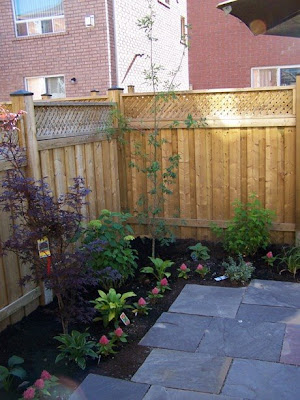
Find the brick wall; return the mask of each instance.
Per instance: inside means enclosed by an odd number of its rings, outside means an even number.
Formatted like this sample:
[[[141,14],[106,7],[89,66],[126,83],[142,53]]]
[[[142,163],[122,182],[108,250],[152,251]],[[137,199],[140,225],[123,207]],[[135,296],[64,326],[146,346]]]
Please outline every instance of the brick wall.
[[[134,85],[137,92],[143,92],[152,90],[150,85],[145,83],[144,70],[149,70],[150,64],[149,56],[150,54],[150,43],[147,39],[144,32],[137,26],[137,21],[149,14],[149,10],[147,6],[148,2],[139,0],[115,0],[115,16],[116,36],[118,52],[118,64],[117,69],[119,86],[126,88],[129,85]],[[166,68],[159,73],[161,82],[170,79],[169,72],[178,68],[184,47],[180,42],[181,36],[180,16],[184,16],[187,21],[187,9],[186,0],[171,0],[169,9],[156,0],[152,0],[155,13],[155,22],[153,27],[154,35],[158,40],[153,43],[153,62]],[[187,51],[180,70],[176,77],[175,83],[179,84],[179,90],[185,90],[189,87]],[[143,54],[145,56],[136,58],[125,80],[124,79],[126,73],[136,54]]]
[[[112,85],[126,86],[130,84],[135,84],[137,90],[146,91],[150,89],[142,85],[144,69],[148,69],[149,63],[145,56],[149,53],[149,46],[142,31],[136,25],[137,19],[146,15],[148,11],[147,1],[133,0],[64,0],[64,9],[66,25],[66,32],[58,34],[53,34],[16,38],[11,0],[6,0],[7,8],[3,7],[0,16],[0,38],[2,54],[0,60],[0,100],[7,100],[10,92],[20,89],[25,89],[25,77],[31,77],[61,75],[65,75],[66,93],[67,97],[88,95],[91,89],[98,89],[102,94]],[[155,62],[168,67],[162,74],[163,81],[167,78],[168,72],[178,66],[183,47],[180,43],[180,15],[187,17],[186,0],[177,1],[172,0],[170,9],[153,0],[157,13],[155,32],[159,40],[155,49]],[[188,89],[188,60],[186,56],[176,82],[180,84],[180,89]],[[136,53],[145,53],[143,60],[137,59],[126,80],[122,83],[123,78],[130,63]],[[89,15],[95,15],[95,27],[85,27],[85,18]],[[116,65],[116,44],[119,61]],[[76,84],[71,83],[72,77],[76,77]],[[117,28],[117,36],[115,41],[115,28]],[[114,22],[114,12],[118,16]]]
[[[78,0],[64,0],[64,6],[66,29],[65,33],[16,38],[15,33],[11,0],[6,0],[7,7],[2,7],[0,18],[0,37],[1,47],[0,68],[0,100],[6,100],[11,92],[25,87],[24,78],[29,77],[48,75],[64,75],[65,79],[67,96],[77,96],[88,95],[91,89],[97,89],[104,93],[109,86],[108,65],[108,56],[106,18],[106,11],[105,3],[108,3],[108,12],[112,14],[112,0],[87,0],[83,2]],[[95,27],[85,28],[85,19],[87,15],[95,15]],[[73,76],[78,81],[73,85],[70,80]]]
[[[192,26],[189,56],[190,60],[189,70],[190,74],[190,81],[195,89],[214,88],[247,87],[251,86],[251,67],[294,65],[300,64],[300,39],[294,38],[263,36],[255,37],[245,25],[233,16],[227,16],[221,11],[215,8],[220,0],[188,0],[188,20]]]

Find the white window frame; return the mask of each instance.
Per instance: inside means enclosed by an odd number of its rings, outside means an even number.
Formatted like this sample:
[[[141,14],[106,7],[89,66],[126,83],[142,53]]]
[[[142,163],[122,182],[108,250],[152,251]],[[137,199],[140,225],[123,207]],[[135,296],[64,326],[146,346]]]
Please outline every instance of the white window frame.
[[[275,69],[277,70],[276,75],[276,82],[277,86],[281,86],[280,83],[280,71],[281,69],[290,68],[300,68],[300,64],[296,64],[298,65],[288,65],[272,66],[256,67],[252,67],[251,70],[251,87],[254,88],[254,71],[258,70],[271,69]]]
[[[16,18],[16,12],[15,7],[14,0],[11,0],[13,12],[15,35],[17,38],[21,38],[37,36],[44,35],[50,35],[65,32],[65,28],[63,31],[55,31],[44,33],[43,32],[34,34],[28,34],[28,23],[31,22],[40,22],[43,20],[52,20],[52,28],[53,26],[53,20],[56,19],[65,19],[65,15],[56,16],[50,17],[45,17],[22,20],[23,21],[17,21]],[[18,35],[17,29],[17,25],[22,23],[26,23],[27,27],[27,35],[21,36]]]
[[[64,96],[58,97],[61,98],[66,98],[66,82],[65,75],[61,74],[56,74],[58,75],[42,75],[26,77],[24,79],[24,84],[27,91],[28,89],[28,84],[27,80],[30,79],[38,79],[38,78],[46,80],[44,79],[48,78],[56,78],[63,77],[65,85],[65,91]]]

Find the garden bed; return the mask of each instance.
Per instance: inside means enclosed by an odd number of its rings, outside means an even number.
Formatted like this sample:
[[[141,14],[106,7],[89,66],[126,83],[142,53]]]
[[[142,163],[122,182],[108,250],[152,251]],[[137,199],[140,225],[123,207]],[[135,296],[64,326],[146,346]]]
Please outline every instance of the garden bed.
[[[52,313],[55,304],[39,308],[29,316],[13,326],[8,327],[4,332],[0,333],[0,365],[6,365],[9,357],[13,355],[17,355],[25,359],[24,367],[28,373],[28,379],[31,383],[40,376],[42,370],[47,370],[52,374],[63,378],[66,385],[74,388],[90,373],[101,374],[123,379],[130,379],[149,354],[150,349],[142,346],[137,346],[140,340],[155,322],[163,311],[167,311],[186,283],[191,284],[226,286],[232,287],[238,285],[228,280],[217,282],[213,278],[224,273],[222,262],[227,256],[220,244],[201,242],[209,247],[211,258],[203,264],[210,267],[210,273],[203,279],[194,272],[199,262],[191,261],[189,246],[196,244],[195,240],[179,240],[170,246],[157,249],[157,256],[165,260],[172,260],[174,264],[171,269],[172,274],[169,281],[172,290],[166,292],[165,296],[154,304],[148,316],[134,316],[127,310],[127,314],[131,320],[131,324],[123,329],[128,335],[128,344],[122,344],[119,352],[112,357],[102,359],[98,366],[96,360],[88,360],[87,368],[83,371],[75,365],[62,362],[55,364],[55,359],[58,353],[57,348],[58,342],[52,338],[61,333],[61,326]],[[247,259],[253,263],[255,270],[252,278],[263,279],[282,280],[295,282],[293,275],[287,272],[279,274],[276,267],[270,269],[262,258],[267,251],[260,251],[253,257]],[[141,297],[146,297],[148,291],[155,287],[155,281],[148,275],[137,273],[135,277],[117,291],[123,293],[129,291],[135,292],[137,296],[134,301]],[[149,240],[136,239],[133,244],[139,254],[139,268],[150,264],[148,257],[152,248]],[[90,324],[89,331],[94,339],[98,341],[101,336],[113,329],[104,329],[101,322]],[[188,280],[177,278],[177,269],[183,262],[192,270]],[[272,251],[274,255],[279,254],[281,246],[271,245],[267,250]],[[21,396],[11,397],[7,394],[0,391],[1,400],[16,398]],[[75,325],[74,328],[82,332],[88,327]],[[91,300],[97,297],[97,292],[88,294]],[[296,282],[300,280],[299,271],[296,277]]]

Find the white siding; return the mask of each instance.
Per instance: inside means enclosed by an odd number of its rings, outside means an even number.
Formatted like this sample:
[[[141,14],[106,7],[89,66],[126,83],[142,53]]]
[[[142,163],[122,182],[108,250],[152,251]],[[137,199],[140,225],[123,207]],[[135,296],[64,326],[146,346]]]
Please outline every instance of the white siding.
[[[138,20],[149,14],[148,0],[115,0],[115,19],[117,58],[118,86],[125,88],[126,93],[128,85],[135,85],[135,92],[146,92],[152,91],[151,86],[145,82],[144,71],[150,69],[150,43],[145,34],[137,25]],[[163,82],[170,79],[170,73],[178,68],[184,48],[183,44],[181,44],[181,15],[187,20],[187,7],[186,0],[170,0],[170,8],[165,7],[156,0],[151,0],[156,14],[154,26],[154,35],[158,40],[153,43],[153,59],[155,64],[163,66],[164,70],[159,73],[160,81]],[[180,71],[176,77],[175,83],[180,85],[177,90],[187,90],[189,87],[188,64],[188,52],[186,48],[185,54]],[[125,74],[136,54],[144,54],[144,57],[137,57],[124,81]],[[159,89],[162,90],[162,83]]]

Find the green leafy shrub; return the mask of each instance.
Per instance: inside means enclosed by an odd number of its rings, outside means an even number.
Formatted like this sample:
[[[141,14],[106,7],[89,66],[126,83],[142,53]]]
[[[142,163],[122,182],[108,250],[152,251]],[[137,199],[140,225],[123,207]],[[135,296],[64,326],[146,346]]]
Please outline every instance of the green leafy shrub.
[[[240,283],[244,284],[251,279],[252,274],[255,269],[250,262],[245,262],[245,261],[242,256],[243,255],[239,255],[239,261],[238,263],[231,257],[228,258],[229,262],[223,262],[222,264],[225,268],[225,275],[229,277],[231,281],[242,282]]]
[[[200,242],[196,244],[197,245],[187,247],[191,250],[192,250],[191,257],[193,261],[197,261],[204,260],[204,261],[210,259],[210,255],[207,253],[210,251],[207,246],[202,245]]]
[[[96,270],[103,270],[107,268],[111,268],[119,273],[119,279],[112,279],[110,275],[103,279],[102,284],[104,288],[117,287],[121,285],[129,276],[133,276],[137,266],[136,262],[137,254],[136,250],[131,248],[131,240],[134,240],[133,231],[130,225],[126,223],[131,216],[127,213],[112,212],[107,210],[102,210],[101,214],[97,220],[90,221],[84,235],[84,246],[91,251],[91,256],[90,265]],[[104,244],[101,252],[97,251],[93,252],[93,248],[89,249],[89,245],[98,241]]]
[[[95,304],[94,308],[101,314],[101,317],[97,317],[93,320],[96,321],[103,320],[104,327],[108,326],[111,321],[117,323],[122,311],[131,307],[130,305],[126,304],[126,300],[131,297],[136,297],[135,293],[131,292],[127,292],[123,294],[117,293],[114,288],[111,288],[107,294],[99,289],[98,292],[100,296],[91,303]]]
[[[289,249],[283,249],[283,255],[279,257],[280,263],[286,265],[286,268],[280,271],[280,275],[283,271],[288,271],[294,275],[294,280],[298,270],[300,269],[300,247],[293,247]]]
[[[20,357],[13,355],[8,359],[8,363],[7,367],[0,365],[0,388],[3,387],[7,392],[10,391],[15,377],[20,379],[24,379],[26,376],[26,371],[20,365],[24,363],[24,359]]]
[[[86,366],[86,358],[89,357],[93,358],[97,358],[97,354],[95,351],[96,342],[87,339],[91,336],[88,332],[81,333],[75,330],[74,330],[69,334],[61,334],[58,336],[53,337],[62,344],[58,346],[60,353],[57,357],[55,361],[56,363],[64,359],[75,362],[80,368],[84,370]]]
[[[232,254],[252,255],[256,253],[259,248],[266,248],[270,241],[270,228],[275,215],[275,214],[272,210],[264,209],[255,195],[252,195],[250,200],[248,203],[244,204],[237,200],[234,203],[234,216],[224,232],[222,228],[215,226],[212,227],[213,232],[218,236],[223,238],[223,245],[225,250]]]
[[[155,267],[145,267],[141,269],[141,272],[151,274],[159,281],[160,281],[165,277],[170,277],[171,273],[166,271],[167,269],[171,267],[174,263],[169,260],[167,260],[163,261],[163,260],[159,258],[149,257],[149,258]]]

